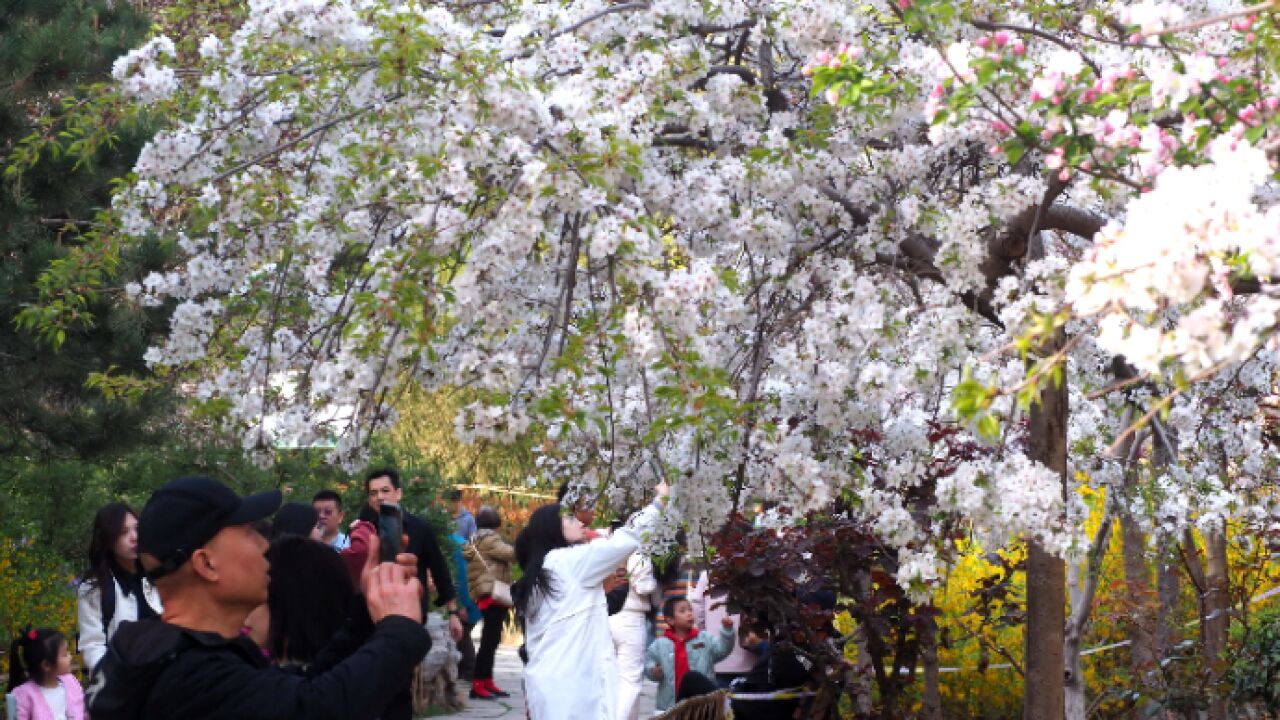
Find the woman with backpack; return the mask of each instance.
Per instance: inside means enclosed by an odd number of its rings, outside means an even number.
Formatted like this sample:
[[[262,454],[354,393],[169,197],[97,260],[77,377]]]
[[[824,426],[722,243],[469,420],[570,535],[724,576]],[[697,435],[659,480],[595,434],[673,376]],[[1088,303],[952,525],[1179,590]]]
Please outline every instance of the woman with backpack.
[[[113,502],[101,507],[95,515],[88,555],[88,566],[82,576],[78,591],[78,614],[79,648],[83,658],[86,674],[90,674],[106,652],[107,644],[121,623],[153,617],[163,611],[159,595],[144,575],[138,558],[137,513],[125,503]]]
[[[477,652],[470,697],[474,699],[492,699],[510,695],[495,685],[493,678],[494,661],[503,626],[512,603],[510,592],[511,565],[515,560],[515,550],[498,535],[497,530],[501,525],[501,518],[494,508],[484,505],[475,517],[477,529],[470,542],[463,546],[463,554],[467,563],[468,591],[482,612],[484,622],[480,646]]]

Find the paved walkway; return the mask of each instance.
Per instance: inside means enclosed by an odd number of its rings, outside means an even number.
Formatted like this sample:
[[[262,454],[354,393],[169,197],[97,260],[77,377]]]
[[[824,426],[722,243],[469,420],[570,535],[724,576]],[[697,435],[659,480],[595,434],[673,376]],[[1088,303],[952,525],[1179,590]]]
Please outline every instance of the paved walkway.
[[[495,700],[467,700],[467,708],[461,712],[443,716],[452,718],[524,720],[524,704],[521,681],[523,668],[514,646],[500,646],[495,659],[494,676],[495,683],[505,691],[511,693],[511,697]],[[647,680],[640,701],[639,718],[650,718],[654,713],[654,698],[657,684]],[[478,631],[475,636],[476,644],[480,644]]]

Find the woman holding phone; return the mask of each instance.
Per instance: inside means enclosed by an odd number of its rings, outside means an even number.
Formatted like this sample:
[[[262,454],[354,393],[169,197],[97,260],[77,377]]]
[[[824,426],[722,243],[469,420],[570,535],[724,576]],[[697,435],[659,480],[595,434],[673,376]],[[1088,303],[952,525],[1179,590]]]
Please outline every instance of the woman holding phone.
[[[584,525],[572,515],[563,515],[560,504],[545,505],[534,512],[517,542],[524,571],[524,576],[511,587],[516,609],[523,620],[528,661],[525,670],[525,691],[531,720],[595,720],[614,717],[619,683],[602,582],[640,546],[643,532],[656,525],[668,493],[667,484],[660,483],[655,501],[607,538],[587,543]]]

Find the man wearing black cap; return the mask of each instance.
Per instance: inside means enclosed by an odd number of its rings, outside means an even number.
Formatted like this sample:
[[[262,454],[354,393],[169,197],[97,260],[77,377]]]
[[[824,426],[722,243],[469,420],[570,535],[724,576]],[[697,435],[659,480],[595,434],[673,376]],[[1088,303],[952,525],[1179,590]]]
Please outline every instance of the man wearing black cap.
[[[97,720],[142,718],[304,720],[376,718],[388,701],[403,688],[410,668],[425,656],[431,640],[422,626],[420,582],[401,564],[376,564],[377,552],[373,547],[362,581],[371,627],[348,627],[315,665],[300,673],[269,667],[256,645],[238,632],[248,612],[267,600],[268,581],[267,542],[250,524],[273,514],[281,501],[279,490],[241,498],[219,483],[204,477],[184,477],[166,484],[149,500],[139,520],[139,549],[143,564],[165,603],[162,617],[121,626],[90,683],[90,714]],[[412,564],[412,557],[402,556],[401,563]]]

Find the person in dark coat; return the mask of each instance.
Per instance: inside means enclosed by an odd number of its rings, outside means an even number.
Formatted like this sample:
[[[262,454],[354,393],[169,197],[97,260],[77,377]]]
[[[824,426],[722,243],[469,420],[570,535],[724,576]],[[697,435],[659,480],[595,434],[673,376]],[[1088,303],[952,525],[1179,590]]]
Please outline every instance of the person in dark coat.
[[[422,625],[420,598],[423,589],[412,573],[413,557],[402,554],[395,563],[376,564],[376,551],[362,576],[366,612],[346,626],[305,672],[271,667],[252,641],[238,632],[247,614],[268,599],[267,542],[252,524],[270,515],[281,503],[279,490],[241,498],[221,484],[207,477],[183,477],[166,484],[152,496],[139,521],[139,548],[144,569],[156,584],[165,606],[161,617],[121,625],[94,674],[88,690],[90,714],[96,720],[131,720],[138,717],[192,720],[374,720],[407,683],[407,669],[419,662],[430,648],[430,637]]]
[[[462,634],[463,617],[457,605],[455,590],[450,570],[437,540],[434,528],[424,520],[406,511],[402,511],[404,533],[409,537],[405,551],[417,556],[419,578],[424,588],[428,586],[427,573],[429,573],[437,594],[436,605],[448,607],[451,638],[457,643]],[[376,511],[383,502],[400,503],[402,496],[401,480],[398,473],[389,467],[372,470],[366,477],[365,484],[369,507]],[[430,610],[430,599],[424,594],[422,602],[423,616]]]
[[[429,523],[402,509],[403,529],[407,539],[405,551],[417,557],[419,581],[428,588],[428,572],[437,592],[436,604],[448,607],[450,636],[455,643],[462,637],[464,611],[459,610],[450,570],[438,543],[434,529]],[[367,473],[365,481],[368,508],[376,512],[383,502],[400,504],[402,499],[401,481],[398,472],[389,468],[380,468]],[[406,690],[392,699],[382,716],[382,720],[411,720],[413,713],[411,693]],[[430,597],[424,593],[421,608],[424,618],[430,610]]]

